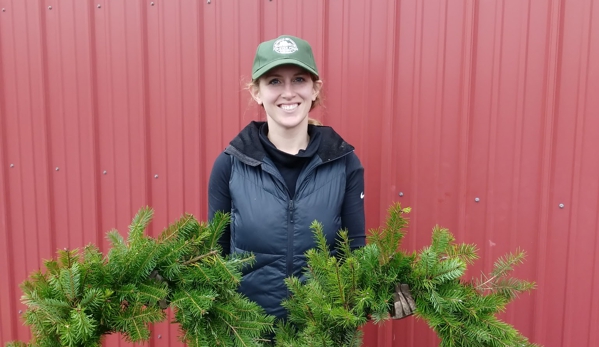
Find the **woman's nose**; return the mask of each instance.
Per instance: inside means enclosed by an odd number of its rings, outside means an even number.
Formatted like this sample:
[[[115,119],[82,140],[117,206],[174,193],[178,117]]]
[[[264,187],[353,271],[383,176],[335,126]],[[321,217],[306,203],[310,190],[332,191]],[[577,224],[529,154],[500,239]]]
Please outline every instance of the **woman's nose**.
[[[286,83],[285,82],[284,89],[282,95],[283,97],[288,98],[295,96],[295,92],[293,84],[290,82]]]

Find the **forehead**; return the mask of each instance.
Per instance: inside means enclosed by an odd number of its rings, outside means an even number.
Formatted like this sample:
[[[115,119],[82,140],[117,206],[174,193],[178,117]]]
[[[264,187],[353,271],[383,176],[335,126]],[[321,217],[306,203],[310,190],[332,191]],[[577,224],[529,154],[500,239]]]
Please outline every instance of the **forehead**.
[[[309,74],[308,71],[296,65],[290,64],[284,64],[286,65],[281,65],[274,68],[265,73],[264,76],[270,76],[277,75],[281,76],[286,75],[290,75]]]

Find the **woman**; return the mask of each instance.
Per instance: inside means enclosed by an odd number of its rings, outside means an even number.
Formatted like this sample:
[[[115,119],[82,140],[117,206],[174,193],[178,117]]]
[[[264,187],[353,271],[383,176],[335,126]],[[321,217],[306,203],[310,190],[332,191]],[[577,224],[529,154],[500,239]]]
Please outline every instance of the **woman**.
[[[263,307],[267,313],[284,319],[287,313],[280,303],[288,294],[283,280],[290,276],[301,277],[306,263],[305,252],[316,245],[309,225],[315,220],[323,224],[327,240],[334,254],[338,230],[347,229],[352,249],[365,245],[364,206],[364,179],[363,168],[351,145],[346,142],[330,127],[318,126],[307,115],[319,102],[322,85],[310,45],[302,39],[291,36],[282,36],[258,45],[252,72],[252,82],[248,88],[253,99],[265,109],[267,122],[252,122],[239,133],[216,159],[209,182],[209,220],[218,211],[231,212],[231,222],[219,242],[226,253],[252,252],[256,259],[255,265],[245,271],[239,291]]]

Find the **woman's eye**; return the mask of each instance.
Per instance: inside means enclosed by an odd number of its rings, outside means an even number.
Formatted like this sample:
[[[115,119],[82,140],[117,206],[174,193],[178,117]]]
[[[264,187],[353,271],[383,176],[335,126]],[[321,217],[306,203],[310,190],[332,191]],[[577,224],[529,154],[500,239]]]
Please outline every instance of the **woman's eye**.
[[[303,77],[296,77],[294,81],[294,82],[298,82],[302,83],[300,82],[305,82],[305,78]]]
[[[275,79],[270,80],[269,83],[269,84],[274,85],[280,84],[281,83],[280,80],[275,78]]]

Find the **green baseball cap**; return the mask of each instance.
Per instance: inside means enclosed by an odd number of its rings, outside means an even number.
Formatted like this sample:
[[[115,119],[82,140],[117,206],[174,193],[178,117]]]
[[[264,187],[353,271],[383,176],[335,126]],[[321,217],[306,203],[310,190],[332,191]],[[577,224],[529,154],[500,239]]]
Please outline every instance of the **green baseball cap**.
[[[286,64],[291,64],[299,66],[305,69],[318,77],[318,72],[310,44],[305,40],[292,36],[284,35],[269,41],[263,42],[258,46],[254,60],[252,71],[252,79],[256,80],[265,73],[275,67]]]

